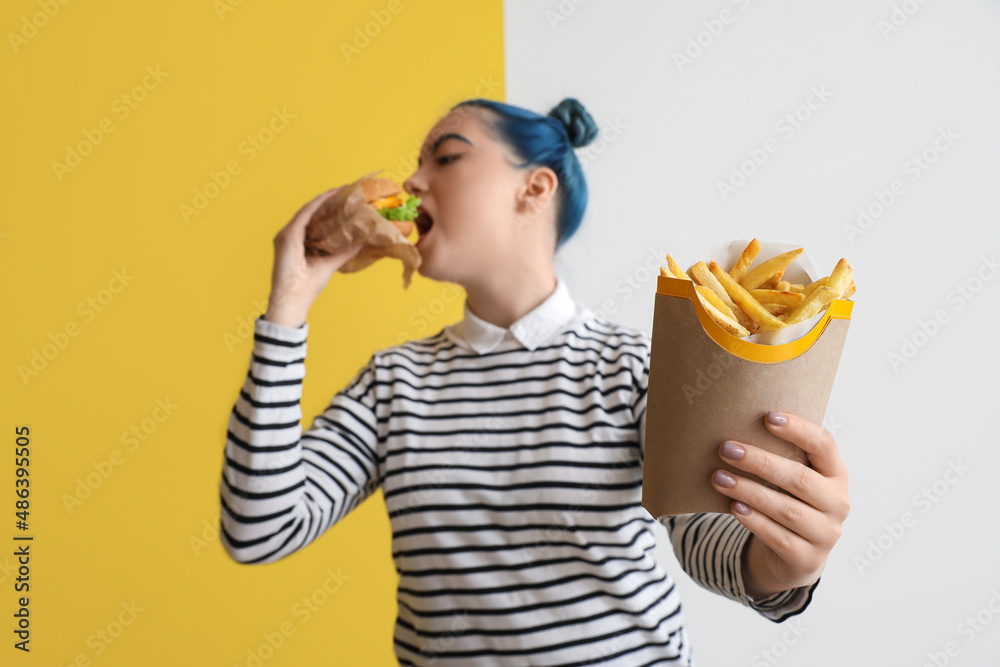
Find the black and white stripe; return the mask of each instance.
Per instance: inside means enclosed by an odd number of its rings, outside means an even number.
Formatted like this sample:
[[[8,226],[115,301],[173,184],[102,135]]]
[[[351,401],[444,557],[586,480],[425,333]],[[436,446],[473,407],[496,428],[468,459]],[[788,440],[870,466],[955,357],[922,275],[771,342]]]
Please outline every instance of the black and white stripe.
[[[531,351],[510,336],[484,355],[454,342],[445,332],[376,352],[305,431],[300,431],[300,406],[308,324],[295,330],[257,318],[249,373],[231,414],[221,485],[221,541],[232,559],[247,564],[274,562],[309,544],[380,487],[391,523],[393,559],[400,576],[394,647],[402,665],[607,665],[692,664],[678,588],[654,558],[653,519],[641,505],[642,454],[650,344],[648,334],[614,324],[586,310]],[[775,621],[804,610],[813,588],[794,590],[754,602],[746,597],[739,574],[740,550],[749,534],[732,515],[698,514],[661,518],[684,570],[703,587],[749,606]]]

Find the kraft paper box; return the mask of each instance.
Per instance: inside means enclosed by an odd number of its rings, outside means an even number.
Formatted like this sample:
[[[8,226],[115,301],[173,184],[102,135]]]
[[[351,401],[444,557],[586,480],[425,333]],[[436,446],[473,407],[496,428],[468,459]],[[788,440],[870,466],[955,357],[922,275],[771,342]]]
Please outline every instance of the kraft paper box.
[[[775,485],[727,464],[718,454],[719,446],[727,439],[743,442],[809,465],[802,449],[769,433],[763,422],[769,409],[790,413],[820,425],[823,421],[850,321],[853,301],[836,299],[824,311],[810,319],[774,332],[757,334],[741,339],[723,330],[702,307],[691,281],[660,275],[655,300],[646,413],[642,505],[653,517],[696,512],[729,513],[732,500],[711,486],[712,471],[721,468],[779,490]],[[716,245],[690,264],[714,261],[729,270],[750,239]],[[817,275],[805,253],[787,267],[783,279],[806,285],[830,271]],[[752,267],[782,252],[801,246],[764,242]]]

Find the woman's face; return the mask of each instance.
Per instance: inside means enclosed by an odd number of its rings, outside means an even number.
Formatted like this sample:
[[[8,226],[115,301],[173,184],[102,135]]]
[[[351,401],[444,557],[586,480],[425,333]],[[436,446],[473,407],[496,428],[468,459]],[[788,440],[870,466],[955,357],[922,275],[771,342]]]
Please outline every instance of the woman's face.
[[[422,229],[418,245],[422,260],[418,271],[426,277],[468,285],[487,275],[507,275],[533,253],[524,253],[526,244],[537,243],[525,229],[539,225],[525,225],[525,209],[519,209],[529,171],[516,168],[513,163],[518,161],[505,144],[495,138],[490,128],[483,123],[481,114],[493,114],[488,110],[467,106],[455,109],[442,118],[430,131],[421,148],[417,170],[404,184],[406,191],[422,198],[421,207],[432,217],[430,231]]]

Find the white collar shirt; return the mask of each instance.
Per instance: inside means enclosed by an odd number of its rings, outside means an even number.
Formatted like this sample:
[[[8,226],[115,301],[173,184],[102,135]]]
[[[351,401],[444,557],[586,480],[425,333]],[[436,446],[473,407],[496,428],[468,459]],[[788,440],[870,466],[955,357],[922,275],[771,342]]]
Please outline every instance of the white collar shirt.
[[[578,318],[591,315],[589,309],[572,298],[565,280],[556,275],[557,284],[553,292],[537,306],[506,328],[487,322],[473,313],[465,301],[464,319],[444,328],[445,335],[454,342],[479,354],[485,354],[494,350],[506,341],[513,339],[526,349],[533,350]]]

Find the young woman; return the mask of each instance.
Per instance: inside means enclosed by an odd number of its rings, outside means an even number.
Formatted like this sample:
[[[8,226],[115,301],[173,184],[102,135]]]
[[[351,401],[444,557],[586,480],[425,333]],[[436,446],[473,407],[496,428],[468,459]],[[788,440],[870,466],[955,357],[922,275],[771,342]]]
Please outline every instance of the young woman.
[[[676,583],[654,558],[653,520],[640,504],[650,335],[607,321],[570,296],[566,283],[553,272],[554,253],[578,228],[588,199],[584,177],[573,150],[594,140],[596,125],[578,101],[569,97],[545,116],[481,98],[456,105],[430,130],[406,190],[423,198],[419,245],[424,277],[460,284],[467,292],[463,319],[428,337],[377,351],[304,432],[299,425],[309,308],[335,271],[358,252],[360,245],[323,259],[305,259],[302,234],[309,215],[333,190],[309,202],[276,236],[270,308],[255,324],[254,350],[247,378],[231,414],[222,480],[221,542],[237,563],[274,563],[315,540],[380,487],[393,530],[393,557],[400,576],[394,648],[402,665],[691,665],[692,658]],[[779,622],[806,608],[849,509],[846,471],[830,433],[795,416],[770,413],[767,428],[806,450],[813,469],[745,444],[720,443],[720,457],[785,489],[791,497],[725,472],[705,481],[734,500],[731,514],[695,514],[661,517],[683,569],[699,584]]]

